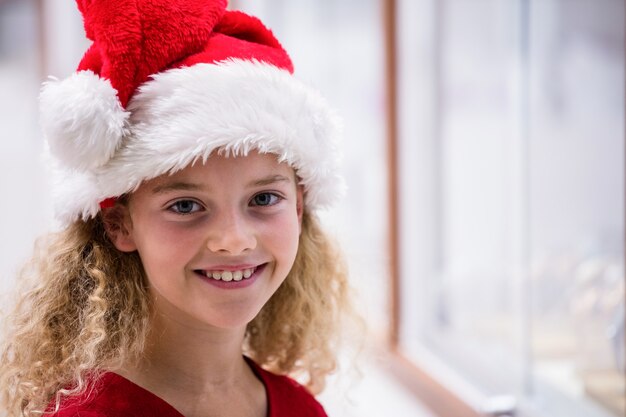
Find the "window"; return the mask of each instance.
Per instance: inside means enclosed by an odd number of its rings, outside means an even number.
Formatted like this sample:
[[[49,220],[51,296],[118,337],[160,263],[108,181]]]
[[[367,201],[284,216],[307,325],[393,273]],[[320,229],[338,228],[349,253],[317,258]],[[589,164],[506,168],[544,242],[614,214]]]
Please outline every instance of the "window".
[[[477,409],[492,407],[494,398],[520,410],[522,415],[581,416],[605,417],[625,414],[624,320],[624,3],[616,0],[589,1],[406,0],[397,2],[398,88],[399,226],[400,237],[399,350],[446,385],[458,389],[459,395]]]

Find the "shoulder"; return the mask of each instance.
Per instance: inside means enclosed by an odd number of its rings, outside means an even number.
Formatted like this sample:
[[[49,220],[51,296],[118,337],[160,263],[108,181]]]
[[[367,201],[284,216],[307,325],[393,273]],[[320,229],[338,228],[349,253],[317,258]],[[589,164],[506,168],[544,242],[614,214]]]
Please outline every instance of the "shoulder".
[[[256,372],[265,385],[267,392],[269,407],[269,417],[287,417],[295,415],[302,417],[328,417],[323,407],[308,390],[297,382],[287,376],[275,374],[261,368],[257,365],[253,364]]]
[[[97,381],[93,382],[92,386],[83,393],[79,395],[63,399],[57,411],[45,415],[55,417],[145,417],[149,416],[176,417],[181,417],[171,406],[153,394],[122,377],[114,373],[104,373]]]

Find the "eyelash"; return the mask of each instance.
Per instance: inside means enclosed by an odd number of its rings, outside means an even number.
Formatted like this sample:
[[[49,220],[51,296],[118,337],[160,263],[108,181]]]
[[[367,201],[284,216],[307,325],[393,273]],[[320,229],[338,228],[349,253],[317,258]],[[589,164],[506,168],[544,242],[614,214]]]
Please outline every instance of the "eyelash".
[[[203,206],[199,203],[193,200],[187,199],[182,199],[184,200],[179,200],[171,204],[168,208],[168,210],[180,215],[189,215],[197,212],[202,210]],[[251,200],[250,204],[255,207],[269,207],[273,206],[277,204],[285,198],[273,192],[262,192],[253,196]],[[259,204],[256,198],[267,196],[271,197],[271,201],[266,204]],[[191,204],[193,208],[188,211],[181,210],[180,204]]]
[[[187,199],[188,200],[179,200],[175,202],[168,207],[168,210],[172,211],[177,214],[182,215],[189,215],[199,211],[203,209],[202,205],[197,202],[196,201]],[[180,208],[180,204],[182,203],[190,203],[196,207],[196,209],[191,211],[181,211]]]
[[[254,203],[255,200],[260,196],[270,196],[270,198],[273,198],[272,203],[264,204],[254,204],[254,206],[262,207],[266,207],[275,205],[279,203],[280,201],[284,199],[283,197],[275,193],[269,192],[262,192],[257,194],[252,198],[251,202]]]

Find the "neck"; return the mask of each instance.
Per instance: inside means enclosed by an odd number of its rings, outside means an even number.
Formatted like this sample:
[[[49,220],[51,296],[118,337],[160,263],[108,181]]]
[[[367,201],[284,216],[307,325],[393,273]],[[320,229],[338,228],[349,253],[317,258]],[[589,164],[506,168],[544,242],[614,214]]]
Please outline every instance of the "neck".
[[[266,416],[267,402],[265,388],[245,361],[242,354],[242,344],[245,333],[245,326],[227,329],[204,326],[192,321],[180,320],[166,314],[155,314],[142,359],[136,364],[126,367],[118,373],[156,395],[167,402],[186,417],[204,417],[208,415],[229,415],[237,417]]]
[[[145,352],[138,364],[127,369],[123,374],[138,383],[156,391],[161,391],[166,387],[175,387],[186,392],[200,394],[218,388],[223,389],[236,386],[251,373],[242,356],[242,344],[245,332],[245,327],[233,329],[200,328],[175,321],[168,317],[157,314],[154,318],[152,330],[148,336]]]

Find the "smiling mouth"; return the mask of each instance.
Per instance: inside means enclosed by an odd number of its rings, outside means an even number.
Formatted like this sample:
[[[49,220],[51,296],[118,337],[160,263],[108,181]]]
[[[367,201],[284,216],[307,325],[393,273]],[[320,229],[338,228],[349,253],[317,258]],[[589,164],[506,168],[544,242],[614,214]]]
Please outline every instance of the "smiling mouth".
[[[197,270],[195,272],[217,281],[223,281],[227,282],[234,281],[240,281],[245,280],[250,278],[259,267],[255,267],[232,271],[218,270],[213,271]]]

